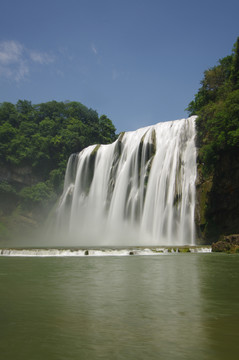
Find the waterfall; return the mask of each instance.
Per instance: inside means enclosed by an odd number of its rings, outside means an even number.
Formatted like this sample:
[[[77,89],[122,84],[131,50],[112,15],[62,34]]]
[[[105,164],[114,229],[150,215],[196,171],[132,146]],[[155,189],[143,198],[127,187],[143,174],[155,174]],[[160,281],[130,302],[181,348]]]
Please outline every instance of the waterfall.
[[[64,189],[57,212],[57,236],[62,238],[64,242],[80,246],[124,246],[193,245],[195,236],[194,216],[195,208],[196,154],[195,139],[195,116],[185,119],[161,123],[130,132],[122,133],[114,143],[109,145],[96,145],[90,146],[79,153],[71,155],[67,166]]]

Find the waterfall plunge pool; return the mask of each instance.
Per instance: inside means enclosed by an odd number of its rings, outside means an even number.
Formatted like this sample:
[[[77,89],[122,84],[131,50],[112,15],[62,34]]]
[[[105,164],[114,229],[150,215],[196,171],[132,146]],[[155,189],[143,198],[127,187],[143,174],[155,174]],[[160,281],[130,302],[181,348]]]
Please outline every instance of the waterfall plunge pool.
[[[194,253],[163,256],[95,256],[73,257],[0,257],[0,278],[1,284],[0,311],[0,349],[2,358],[10,360],[32,359],[37,360],[131,359],[198,360],[232,360],[237,359],[239,348],[238,338],[239,334],[239,298],[238,277],[239,255]]]

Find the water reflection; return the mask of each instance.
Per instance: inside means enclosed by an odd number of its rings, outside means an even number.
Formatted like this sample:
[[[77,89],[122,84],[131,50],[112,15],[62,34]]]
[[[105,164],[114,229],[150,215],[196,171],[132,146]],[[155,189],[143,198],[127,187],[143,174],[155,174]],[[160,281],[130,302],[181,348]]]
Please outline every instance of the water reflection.
[[[200,309],[197,272],[190,269],[190,264],[186,267],[180,265],[181,261],[174,262],[174,266],[170,265],[172,257],[151,258],[136,258],[106,259],[102,262],[97,259],[90,259],[84,264],[90,268],[84,270],[85,278],[80,280],[82,293],[78,294],[78,289],[74,288],[72,277],[62,286],[66,289],[68,308],[78,307],[78,322],[83,324],[80,328],[80,342],[91,351],[98,355],[102,350],[102,356],[113,354],[119,358],[135,359],[136,353],[138,359],[155,358],[160,355],[170,358],[178,350],[180,358],[185,358],[184,347],[190,353],[197,344],[200,337],[200,326],[193,324],[200,322]],[[196,258],[192,257],[192,267]]]
[[[211,254],[211,256],[206,256],[198,257],[198,270],[200,277],[200,296],[202,299],[202,311],[203,325],[210,347],[210,352],[214,358],[219,360],[230,359],[237,359],[239,350],[238,336],[239,334],[239,290],[238,286],[239,282],[239,277],[238,273],[239,267],[239,258],[237,255],[217,254]]]
[[[0,301],[0,332],[0,347],[3,358],[10,359],[65,359],[200,359],[234,359],[237,344],[236,339],[238,335],[238,290],[236,286],[239,257],[220,257],[209,254],[184,254],[176,255],[143,257],[67,258],[0,258],[0,267],[1,294]]]

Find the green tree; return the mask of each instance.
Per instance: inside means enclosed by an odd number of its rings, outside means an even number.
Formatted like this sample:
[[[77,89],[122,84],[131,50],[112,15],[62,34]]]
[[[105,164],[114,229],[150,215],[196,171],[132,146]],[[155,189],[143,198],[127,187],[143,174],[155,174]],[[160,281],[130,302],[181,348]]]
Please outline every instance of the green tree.
[[[12,104],[8,102],[3,102],[5,103],[0,104],[0,125],[5,123],[8,122],[12,125],[15,126],[17,126],[18,121],[17,120],[17,112],[14,104]]]
[[[238,37],[236,42],[234,45],[234,47],[233,52],[234,52],[232,61],[231,74],[231,78],[230,78],[233,85],[235,89],[238,89],[239,87],[239,37]]]
[[[196,122],[198,143],[200,146],[199,159],[204,165],[204,172],[208,174],[213,172],[216,164],[221,155],[224,151],[233,151],[239,144],[239,90],[237,89],[239,82],[239,37],[235,44],[232,54],[220,60],[218,65],[204,72],[204,77],[201,83],[201,87],[190,104],[187,109],[191,115],[199,115]]]
[[[99,120],[99,133],[100,141],[98,142],[105,144],[110,143],[116,140],[116,136],[115,133],[116,129],[109,118],[108,119],[106,115],[102,115]]]
[[[58,194],[62,186],[67,161],[71,153],[79,152],[86,146],[100,142],[105,143],[109,143],[115,140],[115,128],[110,120],[104,115],[99,118],[96,111],[88,108],[79,102],[62,102],[52,101],[35,105],[26,100],[19,100],[16,105],[6,102],[0,104],[0,164],[12,169],[26,167],[31,170],[33,176],[46,184],[47,188],[42,184],[38,187],[28,188],[21,193],[20,202],[37,204],[37,197],[41,193],[43,198],[47,198],[47,194],[51,192]]]

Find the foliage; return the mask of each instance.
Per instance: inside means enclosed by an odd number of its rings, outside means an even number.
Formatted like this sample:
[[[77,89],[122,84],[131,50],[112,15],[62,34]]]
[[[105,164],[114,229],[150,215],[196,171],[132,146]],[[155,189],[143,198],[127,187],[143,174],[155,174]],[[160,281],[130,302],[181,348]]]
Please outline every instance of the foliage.
[[[187,109],[190,115],[199,115],[196,122],[198,138],[198,143],[200,148],[199,155],[199,161],[204,164],[204,174],[211,174],[214,170],[216,164],[220,156],[223,151],[232,152],[239,147],[239,36],[233,48],[232,54],[220,60],[218,65],[205,71],[203,80],[201,82],[201,86],[193,100],[189,105]]]
[[[62,102],[52,101],[35,105],[26,100],[19,100],[16,105],[8,102],[4,102],[0,104],[0,166],[7,168],[26,167],[30,168],[34,177],[39,179],[39,183],[31,187],[26,187],[21,190],[17,197],[25,207],[39,206],[44,206],[52,201],[61,192],[67,160],[71,153],[79,152],[85,147],[95,143],[111,143],[116,139],[115,128],[110,119],[105,114],[99,117],[96,111],[88,108],[79,102]],[[0,185],[0,192],[7,194],[15,192],[14,188],[3,181]]]
[[[85,147],[93,143],[108,143],[116,140],[115,128],[110,119],[103,115],[100,118],[95,110],[89,109],[80,103],[76,102],[59,102],[53,101],[32,106],[31,102],[24,100],[19,100],[16,105],[9,103],[4,103],[0,104],[0,163],[7,165],[22,166],[26,165],[31,166],[34,173],[42,178],[42,180],[47,180],[51,171],[58,170],[62,173],[65,169],[66,163],[68,158],[71,153],[80,151]]]
[[[44,207],[48,205],[53,203],[56,199],[56,195],[53,190],[53,188],[48,180],[47,182],[40,182],[30,187],[25,187],[21,190],[20,195],[22,199],[22,204],[24,208],[30,209],[36,206]]]
[[[1,181],[0,184],[0,193],[2,196],[6,194],[8,195],[10,194],[14,194],[15,196],[16,192],[16,191],[14,187],[6,181]]]

